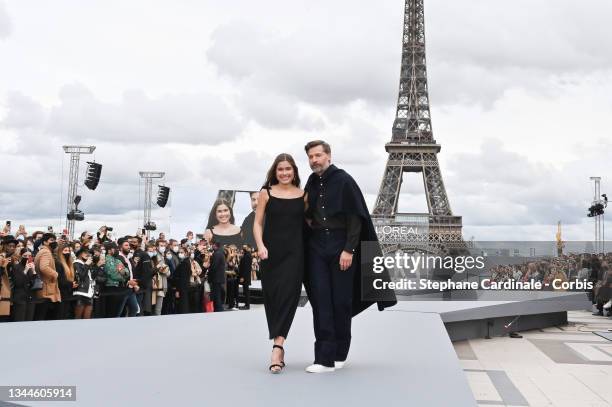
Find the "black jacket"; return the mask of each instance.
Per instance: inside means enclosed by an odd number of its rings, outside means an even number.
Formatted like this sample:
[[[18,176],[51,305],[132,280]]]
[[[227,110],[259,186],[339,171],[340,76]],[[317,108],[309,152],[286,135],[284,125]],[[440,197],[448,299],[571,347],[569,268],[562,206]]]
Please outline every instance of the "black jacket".
[[[74,262],[75,272],[75,279],[79,285],[74,291],[83,293],[87,294],[89,290],[91,284],[95,284],[95,282],[92,275],[90,279],[90,272],[91,268],[87,265],[79,262]]]
[[[138,280],[138,284],[141,290],[150,288],[152,285],[152,280],[154,272],[152,261],[146,251],[138,250],[134,254],[132,261],[132,267],[134,279]],[[139,258],[137,266],[134,261],[135,258]]]
[[[13,303],[22,304],[32,300],[33,293],[30,289],[32,283],[35,278],[35,274],[33,270],[30,270],[26,273],[23,272],[26,264],[23,260],[17,264],[9,266],[7,270],[12,289],[11,294],[11,300]]]
[[[253,229],[255,217],[255,213],[253,210],[243,221],[241,228],[242,239],[244,243],[252,248],[256,248],[256,244],[253,233]]]
[[[186,292],[188,290],[191,273],[191,266],[189,258],[185,258],[179,263],[175,270],[173,282],[175,288],[182,293]]]

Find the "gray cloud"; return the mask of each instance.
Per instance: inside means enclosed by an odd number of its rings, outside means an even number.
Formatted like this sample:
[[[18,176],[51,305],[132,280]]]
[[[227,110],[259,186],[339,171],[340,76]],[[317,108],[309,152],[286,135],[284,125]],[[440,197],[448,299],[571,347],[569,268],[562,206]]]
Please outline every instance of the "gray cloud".
[[[430,89],[432,100],[440,106],[462,103],[477,104],[489,107],[510,89],[520,88],[544,94],[555,92],[555,82],[569,80],[603,70],[612,71],[612,55],[601,50],[612,48],[612,37],[607,20],[612,13],[612,4],[603,0],[594,0],[586,7],[576,7],[576,3],[568,0],[531,2],[527,0],[510,3],[473,0],[454,2],[433,0],[426,3],[426,18]],[[330,106],[363,99],[376,108],[386,109],[394,104],[398,86],[401,49],[402,8],[399,2],[373,6],[369,3],[341,1],[327,7],[312,7],[307,21],[300,20],[290,32],[264,28],[250,21],[235,20],[218,27],[214,32],[206,56],[221,74],[234,80],[242,91],[243,102],[247,104],[274,99],[279,100],[274,119],[252,112],[263,125],[279,126],[293,123],[292,113],[296,102],[312,103],[324,109]]]
[[[242,125],[231,110],[220,97],[205,93],[181,94],[167,94],[157,99],[150,98],[141,91],[131,91],[125,92],[121,101],[115,104],[103,102],[97,99],[91,91],[82,85],[66,85],[60,90],[59,103],[47,109],[30,97],[14,92],[9,94],[6,101],[7,114],[0,123],[0,127],[18,132],[24,148],[29,148],[28,142],[39,139],[41,135],[52,139],[57,143],[90,143],[104,141],[112,141],[131,144],[168,143],[206,144],[212,145],[233,140],[242,134]]]

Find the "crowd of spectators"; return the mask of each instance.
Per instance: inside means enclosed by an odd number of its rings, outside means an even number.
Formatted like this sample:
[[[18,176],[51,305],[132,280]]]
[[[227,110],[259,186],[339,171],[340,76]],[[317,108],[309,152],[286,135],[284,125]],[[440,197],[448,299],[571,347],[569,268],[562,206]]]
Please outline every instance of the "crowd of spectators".
[[[552,289],[552,281],[556,279],[564,282],[571,281],[585,281],[592,282],[594,288],[588,291],[589,299],[593,302],[593,315],[606,316],[611,316],[612,302],[612,253],[600,254],[580,253],[582,254],[566,254],[556,257],[549,257],[536,259],[518,264],[496,265],[490,269],[491,280],[496,282],[515,281],[537,281]]]
[[[168,239],[161,232],[156,239],[148,239],[141,233],[116,239],[111,236],[112,228],[103,226],[94,234],[84,231],[77,240],[70,240],[66,235],[40,231],[28,234],[23,225],[12,235],[8,223],[0,233],[0,321],[18,321],[92,318],[174,314],[246,309],[250,307],[249,286],[252,280],[259,279],[257,253],[249,245],[220,244],[205,238],[195,240],[191,231],[182,240]],[[239,298],[243,299],[244,306],[238,307]],[[239,284],[243,289],[243,295],[239,297]]]

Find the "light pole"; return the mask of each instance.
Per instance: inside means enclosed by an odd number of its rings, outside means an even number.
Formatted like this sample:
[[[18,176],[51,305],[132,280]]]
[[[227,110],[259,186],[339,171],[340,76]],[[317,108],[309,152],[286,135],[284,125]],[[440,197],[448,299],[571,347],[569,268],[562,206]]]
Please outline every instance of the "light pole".
[[[600,186],[601,182],[601,177],[589,177],[594,183],[594,196],[591,207],[589,209],[588,217],[593,217],[595,222],[595,253],[605,253],[605,241],[604,210],[607,206],[607,194],[601,194],[601,190]]]
[[[142,179],[144,179],[145,185],[144,208],[143,227],[146,232],[146,239],[148,240],[150,236],[150,231],[156,230],[156,226],[154,222],[151,222],[152,196],[152,185],[153,179],[159,179],[165,177],[165,172],[142,172],[142,170],[139,174]]]
[[[68,229],[68,236],[70,240],[73,240],[74,234],[74,226],[75,220],[74,215],[70,218],[67,216],[77,210],[75,200],[78,190],[79,163],[81,154],[92,154],[96,147],[92,146],[66,145],[62,149],[66,152],[65,153],[70,154],[70,167],[68,187],[66,229]]]

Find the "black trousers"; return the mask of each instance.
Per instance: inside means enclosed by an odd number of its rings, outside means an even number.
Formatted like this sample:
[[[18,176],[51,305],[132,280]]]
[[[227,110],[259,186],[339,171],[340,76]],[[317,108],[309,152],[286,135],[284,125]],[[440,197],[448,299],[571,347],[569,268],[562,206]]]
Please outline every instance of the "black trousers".
[[[227,278],[227,302],[229,308],[233,308],[237,306],[238,300],[238,279],[235,277]]]
[[[35,308],[35,304],[29,301],[19,303],[13,303],[11,309],[11,314],[13,322],[26,321],[32,321],[34,317]]]
[[[193,286],[188,288],[188,308],[190,313],[197,313],[203,311],[202,304],[202,286]]]
[[[106,318],[113,318],[117,317],[118,313],[120,312],[119,308],[124,302],[124,298],[128,295],[128,291],[126,288],[122,287],[106,286],[103,292],[104,295],[102,303],[104,304],[105,308],[105,314],[104,312]]]
[[[48,298],[44,298],[41,302],[36,304],[34,315],[34,320],[55,320],[59,318],[61,311],[60,305],[61,306],[60,302],[52,302]]]
[[[314,347],[315,359],[314,363],[330,367],[334,367],[334,361],[342,361],[346,360],[350,347],[353,292],[353,279],[357,266],[354,261],[349,269],[344,271],[340,271],[339,259],[346,242],[346,232],[342,230],[336,231],[316,231],[309,240],[308,249],[308,279],[310,287],[310,300],[313,312],[313,319],[316,343]]]
[[[211,295],[214,307],[214,312],[219,312],[224,311],[223,304],[224,304],[223,300],[224,290],[222,283],[211,283]]]

